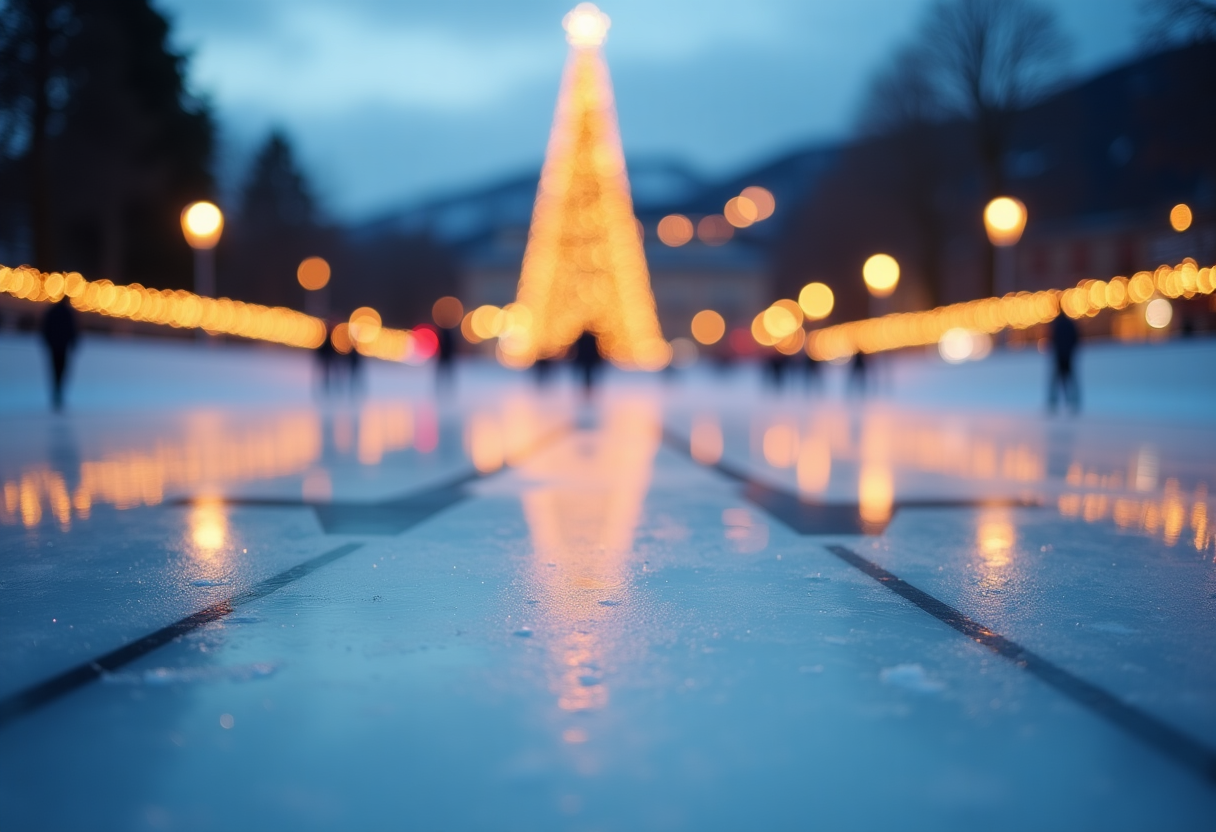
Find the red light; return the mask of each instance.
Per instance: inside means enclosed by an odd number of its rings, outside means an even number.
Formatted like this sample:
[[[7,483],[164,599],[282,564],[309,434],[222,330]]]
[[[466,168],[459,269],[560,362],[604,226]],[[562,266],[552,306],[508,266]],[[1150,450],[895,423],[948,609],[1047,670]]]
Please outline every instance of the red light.
[[[439,344],[437,335],[434,329],[428,325],[420,325],[413,330],[415,354],[420,361],[427,361],[437,352]]]
[[[758,347],[749,330],[738,328],[731,331],[729,338],[729,344],[733,351],[738,355],[744,357],[752,355],[757,351]]]

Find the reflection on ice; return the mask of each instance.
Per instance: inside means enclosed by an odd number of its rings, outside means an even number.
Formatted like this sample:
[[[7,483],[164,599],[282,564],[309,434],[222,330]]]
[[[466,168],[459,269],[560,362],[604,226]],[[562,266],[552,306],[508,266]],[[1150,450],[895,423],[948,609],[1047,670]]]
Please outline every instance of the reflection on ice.
[[[94,504],[103,503],[122,509],[161,503],[167,491],[215,488],[231,483],[284,476],[306,470],[321,453],[321,423],[316,413],[302,411],[243,427],[211,414],[200,414],[186,419],[182,436],[174,439],[158,438],[148,447],[118,450],[81,462],[76,470],[55,471],[41,464],[4,483],[4,500],[0,508],[0,523],[35,526],[42,520],[44,504],[65,529],[69,526],[73,512],[78,519],[87,519]]]
[[[552,638],[553,659],[552,686],[562,711],[582,711],[602,708],[608,703],[609,691],[605,676],[622,633],[612,609],[628,599],[634,533],[640,517],[662,431],[657,406],[645,400],[623,400],[604,409],[602,427],[594,433],[583,433],[521,466],[522,475],[539,483],[523,492],[523,506],[533,545],[530,579],[544,629]]]

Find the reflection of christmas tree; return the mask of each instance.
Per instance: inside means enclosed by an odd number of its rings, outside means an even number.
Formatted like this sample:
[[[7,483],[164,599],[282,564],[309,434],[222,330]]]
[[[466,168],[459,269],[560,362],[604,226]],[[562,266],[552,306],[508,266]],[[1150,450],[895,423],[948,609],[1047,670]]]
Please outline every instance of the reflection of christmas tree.
[[[666,364],[670,353],[659,327],[638,224],[634,216],[608,72],[599,50],[610,20],[590,3],[581,3],[563,21],[571,47],[532,218],[516,304],[507,308],[508,321],[500,340],[500,353],[505,362],[518,367],[565,351],[585,330],[596,334],[603,354],[620,366],[655,370]]]

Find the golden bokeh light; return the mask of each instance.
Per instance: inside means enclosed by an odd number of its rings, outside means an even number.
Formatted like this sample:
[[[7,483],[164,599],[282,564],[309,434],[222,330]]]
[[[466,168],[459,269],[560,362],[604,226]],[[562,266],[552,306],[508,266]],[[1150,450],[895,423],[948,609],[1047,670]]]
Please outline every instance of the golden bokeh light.
[[[767,328],[765,318],[767,310],[756,315],[752,322],[750,329],[751,334],[756,343],[762,346],[770,347],[775,345],[779,339],[773,337]]]
[[[1003,196],[991,200],[984,209],[983,216],[986,230],[990,241],[994,246],[1003,247],[1014,245],[1021,239],[1027,220],[1027,212],[1024,204],[1015,198]]]
[[[750,186],[743,189],[740,196],[748,200],[755,206],[757,213],[754,221],[757,222],[765,220],[772,216],[775,210],[775,199],[770,191],[760,186]]]
[[[350,353],[354,347],[354,342],[351,337],[349,326],[345,321],[336,325],[333,329],[330,335],[331,342],[337,352],[344,355]]]
[[[224,219],[222,212],[215,204],[207,201],[200,201],[188,205],[181,213],[181,226],[188,244],[193,248],[199,250],[212,249],[217,245],[223,231]]]
[[[756,204],[749,198],[745,196],[738,196],[730,199],[726,204],[723,211],[723,215],[730,224],[737,228],[747,228],[757,221],[759,214]]]
[[[869,292],[875,297],[882,298],[891,295],[896,289],[900,276],[900,268],[898,262],[890,255],[879,253],[868,258],[863,265],[863,278]]]
[[[714,246],[719,246],[725,244],[733,237],[734,228],[725,217],[719,214],[704,216],[697,224],[697,236],[703,244]]]
[[[299,265],[297,271],[297,278],[300,285],[306,290],[314,291],[324,288],[329,282],[331,275],[331,269],[329,263],[324,259],[318,256],[305,258]]]
[[[711,345],[717,343],[725,334],[726,326],[724,318],[714,310],[706,309],[695,314],[691,322],[691,334],[696,341],[703,345]]]
[[[1182,232],[1188,230],[1192,224],[1193,220],[1193,215],[1189,206],[1183,202],[1171,208],[1169,218],[1171,226],[1176,232]]]
[[[692,221],[688,217],[678,214],[671,214],[662,218],[658,224],[657,229],[658,236],[661,242],[670,247],[677,247],[685,245],[693,239],[695,231]]]
[[[834,307],[834,294],[828,286],[820,282],[812,282],[803,287],[799,294],[798,305],[808,320],[820,320],[830,315]]]
[[[806,338],[806,334],[804,330],[799,327],[785,337],[776,341],[774,348],[780,353],[787,355],[795,355],[801,352],[804,346]]]
[[[460,300],[451,296],[446,296],[438,299],[432,306],[432,319],[436,325],[446,329],[459,327],[464,316],[464,307]]]
[[[350,338],[355,344],[363,346],[372,344],[380,334],[382,327],[382,320],[380,314],[374,309],[370,307],[359,307],[351,313],[348,324]]]

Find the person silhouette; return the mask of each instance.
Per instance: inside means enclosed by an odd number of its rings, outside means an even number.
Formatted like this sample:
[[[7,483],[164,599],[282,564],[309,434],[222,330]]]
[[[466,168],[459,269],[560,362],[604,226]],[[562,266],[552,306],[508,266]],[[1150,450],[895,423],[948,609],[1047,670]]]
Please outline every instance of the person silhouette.
[[[575,343],[575,350],[574,361],[581,375],[585,398],[590,398],[595,384],[597,374],[603,359],[599,351],[595,334],[585,330]]]
[[[867,361],[863,352],[859,349],[853,356],[850,362],[848,384],[848,389],[852,392],[864,396],[867,386]]]
[[[328,333],[326,336],[314,351],[320,386],[322,393],[328,395],[333,382],[334,368],[334,362],[339,356]]]
[[[452,329],[440,326],[436,329],[437,345],[435,371],[435,380],[437,393],[444,394],[451,390],[454,385],[454,366],[457,347],[457,343]]]
[[[1079,330],[1074,321],[1061,311],[1051,323],[1051,339],[1053,355],[1053,370],[1049,387],[1048,408],[1051,413],[1057,408],[1058,394],[1062,392],[1066,403],[1074,413],[1079,412],[1080,406],[1080,395],[1079,384],[1074,371],[1074,356],[1079,343]]]
[[[43,318],[41,326],[41,334],[51,360],[52,386],[51,404],[55,411],[61,410],[63,405],[63,391],[68,362],[78,336],[75,315],[67,296],[52,305]]]

